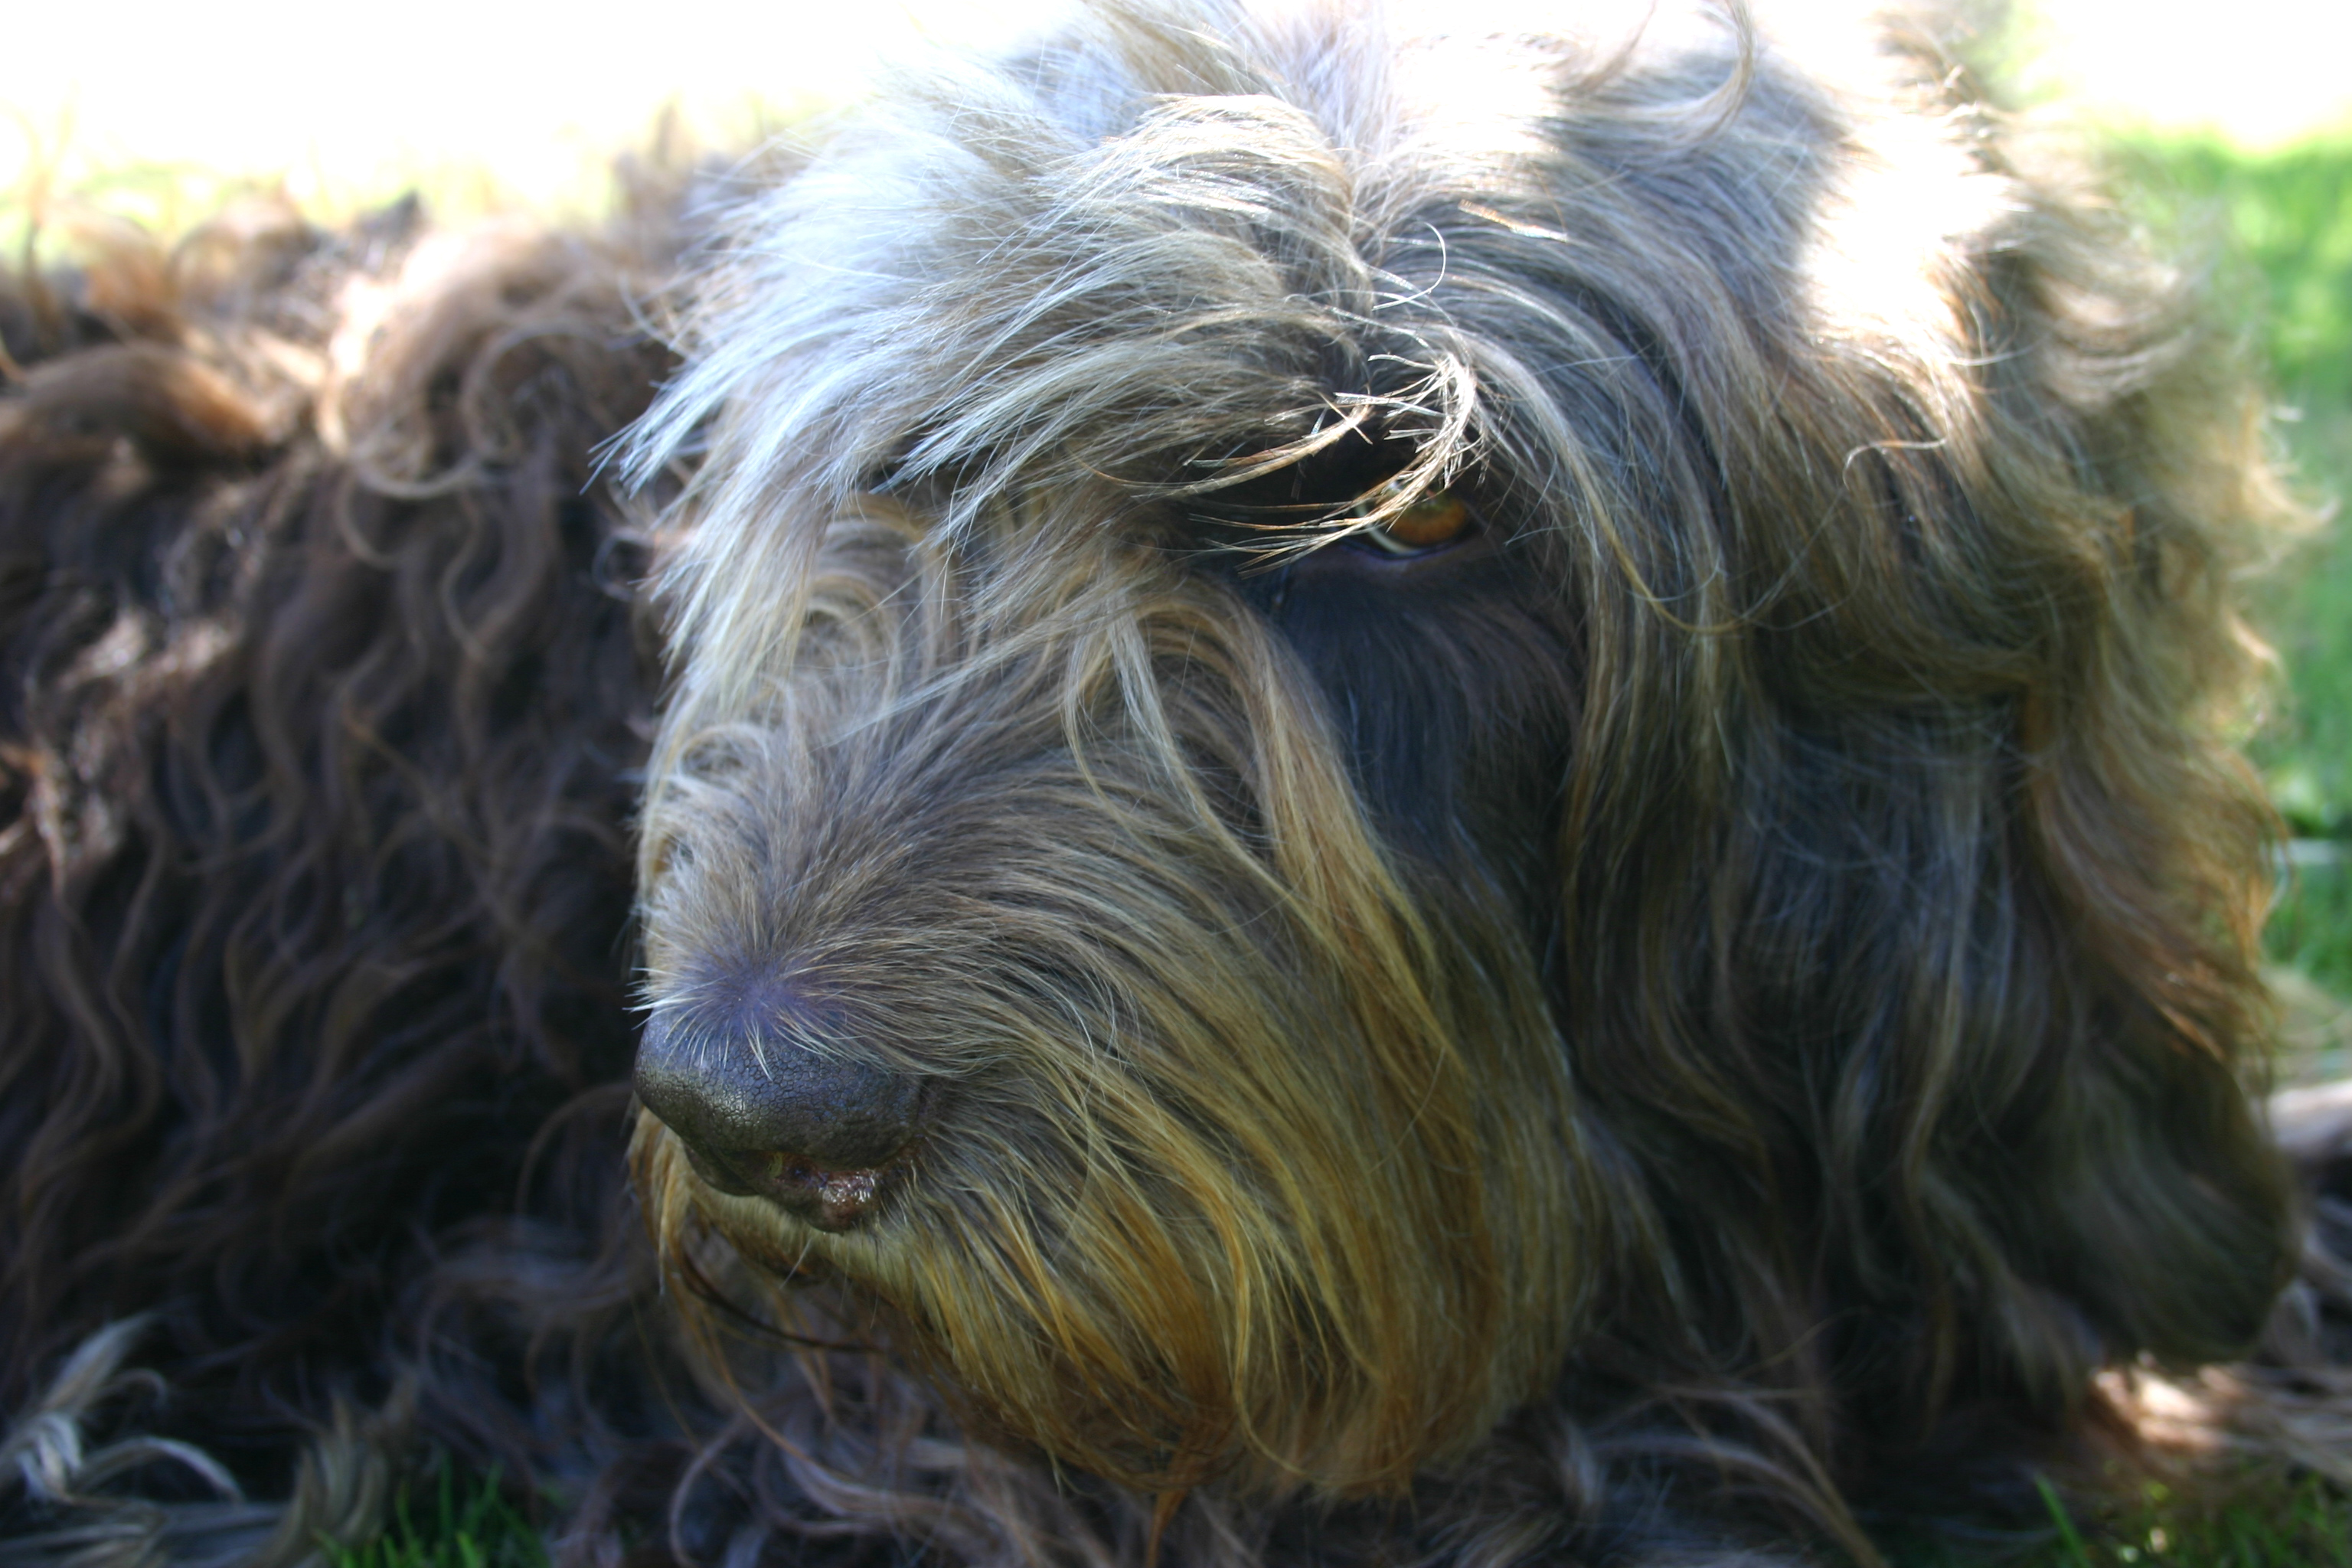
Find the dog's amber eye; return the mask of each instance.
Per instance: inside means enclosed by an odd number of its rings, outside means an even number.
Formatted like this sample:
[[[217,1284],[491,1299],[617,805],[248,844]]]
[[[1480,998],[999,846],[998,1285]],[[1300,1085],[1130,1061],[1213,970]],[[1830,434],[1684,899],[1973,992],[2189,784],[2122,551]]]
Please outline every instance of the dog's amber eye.
[[[1391,555],[1411,555],[1429,552],[1460,538],[1470,523],[1470,512],[1465,503],[1447,490],[1429,492],[1384,523],[1363,530],[1358,537]]]

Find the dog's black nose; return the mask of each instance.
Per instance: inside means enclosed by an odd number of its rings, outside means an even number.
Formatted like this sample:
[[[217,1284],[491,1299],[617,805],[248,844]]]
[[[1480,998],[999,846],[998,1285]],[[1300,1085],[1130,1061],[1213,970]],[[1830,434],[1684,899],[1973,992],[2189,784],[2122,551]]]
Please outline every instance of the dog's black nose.
[[[725,1193],[766,1196],[821,1229],[845,1230],[868,1216],[883,1196],[898,1159],[918,1130],[923,1098],[920,1082],[811,1047],[793,1037],[806,1031],[776,1026],[798,1006],[770,993],[713,1018],[708,1012],[654,1016],[645,1033],[635,1068],[635,1086],[641,1101],[678,1135],[702,1180]]]

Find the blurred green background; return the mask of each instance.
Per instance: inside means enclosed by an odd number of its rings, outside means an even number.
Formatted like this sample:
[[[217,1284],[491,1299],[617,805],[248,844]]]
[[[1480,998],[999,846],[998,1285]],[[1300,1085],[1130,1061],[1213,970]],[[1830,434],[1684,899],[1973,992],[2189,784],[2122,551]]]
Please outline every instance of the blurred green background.
[[[2251,750],[2294,838],[2282,868],[2280,902],[2266,936],[2286,1035],[2281,1079],[2302,1082],[2352,1071],[2352,551],[2338,502],[2352,479],[2352,137],[2329,133],[2276,148],[2246,150],[2215,133],[2169,134],[2140,129],[2107,140],[2121,192],[2167,245],[2210,268],[2217,302],[2238,321],[2269,369],[2278,416],[2275,431],[2297,492],[2319,512],[2320,526],[2249,588],[2256,624],[2280,655],[2281,673]]]

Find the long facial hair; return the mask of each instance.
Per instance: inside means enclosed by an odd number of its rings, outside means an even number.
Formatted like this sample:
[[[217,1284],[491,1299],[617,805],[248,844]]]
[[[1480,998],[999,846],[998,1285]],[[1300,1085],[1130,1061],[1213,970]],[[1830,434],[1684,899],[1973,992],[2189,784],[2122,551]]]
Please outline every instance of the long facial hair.
[[[1525,933],[1466,902],[1415,898],[1376,838],[1308,679],[1234,595],[1116,539],[1031,520],[951,548],[878,506],[829,527],[793,668],[754,721],[708,733],[646,829],[662,870],[646,917],[655,1006],[690,1014],[699,984],[746,970],[786,971],[833,1003],[840,1036],[803,1046],[858,1053],[929,1084],[939,1125],[882,1224],[838,1237],[812,1230],[758,1200],[695,1194],[677,1149],[649,1126],[637,1158],[672,1251],[703,1215],[741,1249],[782,1270],[822,1270],[887,1310],[891,1347],[930,1362],[988,1422],[1138,1487],[1185,1486],[1243,1465],[1267,1485],[1397,1489],[1433,1455],[1459,1451],[1542,1386],[1574,1331],[1582,1276],[1564,1243],[1605,1229],[1574,1163],[1573,1102]]]

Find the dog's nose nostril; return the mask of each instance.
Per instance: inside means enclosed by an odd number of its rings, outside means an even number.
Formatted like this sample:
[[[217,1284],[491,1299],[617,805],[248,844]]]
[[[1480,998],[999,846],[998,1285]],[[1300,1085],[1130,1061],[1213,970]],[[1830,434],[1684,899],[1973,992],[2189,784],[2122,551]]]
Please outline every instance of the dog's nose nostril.
[[[754,1021],[733,1017],[712,1028],[695,1019],[656,1016],[646,1031],[635,1065],[635,1084],[640,1100],[682,1139],[698,1175],[722,1192],[765,1196],[823,1229],[845,1229],[869,1215],[885,1192],[894,1163],[918,1131],[923,1100],[920,1082],[811,1048]]]

